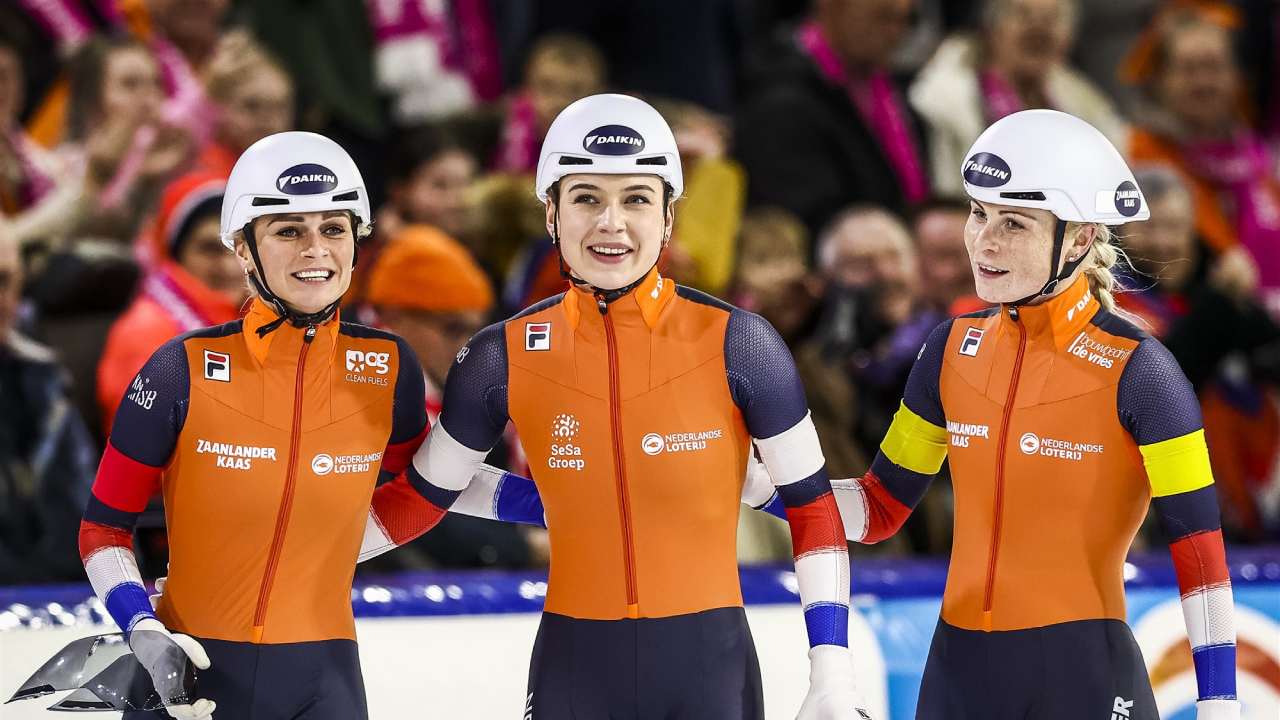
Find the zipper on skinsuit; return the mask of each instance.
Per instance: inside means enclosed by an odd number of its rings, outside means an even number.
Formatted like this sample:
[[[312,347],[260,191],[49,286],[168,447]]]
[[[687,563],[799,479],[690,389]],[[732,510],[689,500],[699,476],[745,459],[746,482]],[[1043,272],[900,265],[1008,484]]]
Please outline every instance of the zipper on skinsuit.
[[[634,547],[628,486],[626,480],[619,395],[618,363],[615,332],[612,319],[608,312],[608,302],[598,293],[595,298],[605,326],[609,368],[609,384],[612,444],[614,451],[615,473],[624,547],[624,560],[626,580],[627,617],[639,618],[634,562]]]
[[[299,355],[296,375],[289,456],[285,485],[278,513],[272,542],[255,612],[253,626],[253,643],[260,643],[264,632],[265,615],[281,552],[290,514],[295,489],[297,472],[297,457],[299,450],[305,368],[307,353],[316,334],[316,326],[309,324],[304,334],[304,340]]]
[[[1003,412],[995,471],[995,480],[993,525],[986,580],[982,618],[983,630],[992,631],[992,612],[995,574],[1002,523],[1003,500],[1006,454],[1008,442],[1009,426],[1026,345],[1026,328],[1020,321],[1017,307],[1010,307],[1009,316],[1019,333],[1019,342]]]

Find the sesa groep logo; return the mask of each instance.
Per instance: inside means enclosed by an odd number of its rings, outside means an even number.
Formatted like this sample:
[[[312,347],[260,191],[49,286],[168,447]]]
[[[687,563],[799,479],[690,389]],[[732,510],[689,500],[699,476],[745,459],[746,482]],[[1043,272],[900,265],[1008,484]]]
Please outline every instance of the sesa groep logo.
[[[1011,170],[1008,164],[1001,158],[991,153],[981,152],[975,154],[965,161],[963,168],[963,175],[966,182],[972,185],[989,188],[999,187],[1008,183],[1011,178]]]
[[[385,376],[389,373],[389,353],[383,353],[353,349],[347,349],[345,356],[345,365],[348,372],[344,379],[350,382],[364,384],[369,384],[387,386],[389,382]]]
[[[642,152],[645,146],[645,142],[642,136],[631,128],[620,125],[606,125],[594,129],[584,137],[583,144],[584,149],[593,154],[614,156],[633,155]]]
[[[548,461],[548,467],[555,469],[567,469],[582,471],[586,465],[581,448],[574,441],[581,427],[580,423],[572,414],[557,414],[554,419],[551,433],[552,439]]]
[[[277,189],[285,194],[296,195],[310,195],[328,192],[334,190],[337,186],[337,178],[335,173],[324,166],[312,163],[306,163],[293,166],[283,172],[276,180]]]

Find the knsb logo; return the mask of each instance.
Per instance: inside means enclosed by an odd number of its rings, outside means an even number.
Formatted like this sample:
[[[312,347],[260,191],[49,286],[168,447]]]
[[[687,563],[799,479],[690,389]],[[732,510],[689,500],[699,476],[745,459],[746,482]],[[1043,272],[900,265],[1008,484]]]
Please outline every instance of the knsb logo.
[[[150,382],[149,378],[143,378],[140,374],[135,377],[130,387],[131,392],[126,397],[126,399],[132,401],[145,410],[151,410],[158,391],[144,389]]]
[[[963,174],[965,181],[972,185],[988,188],[1000,187],[1008,183],[1011,178],[1011,170],[1009,166],[1002,158],[990,153],[980,152],[966,160],[963,167]]]
[[[385,377],[373,377],[363,374],[370,370],[380,376],[386,376],[389,372],[389,353],[368,352],[354,349],[348,349],[345,354],[345,364],[348,372],[344,379],[350,382],[385,386],[390,384]]]
[[[582,471],[586,465],[581,448],[572,442],[581,428],[580,422],[571,414],[559,414],[553,419],[552,438],[548,460],[548,467],[555,469],[570,469],[578,471]]]
[[[705,431],[690,433],[672,433],[664,436],[656,433],[650,433],[645,435],[642,440],[642,450],[648,455],[657,455],[663,452],[673,453],[697,451],[705,449],[709,441],[723,437],[723,432],[720,428]]]
[[[984,329],[971,327],[967,329],[958,349],[958,353],[965,356],[976,357],[985,331]],[[923,355],[923,347],[921,353]]]
[[[583,148],[592,154],[615,156],[633,155],[642,152],[645,146],[645,142],[642,136],[631,128],[620,125],[607,125],[596,128],[584,137]]]
[[[1119,185],[1114,193],[1114,204],[1116,209],[1122,216],[1131,217],[1137,215],[1141,208],[1141,194],[1136,185],[1132,182],[1126,180]]]
[[[293,166],[281,173],[276,182],[277,189],[286,194],[295,195],[311,195],[333,191],[337,186],[337,176],[326,167],[312,163],[305,163]]]

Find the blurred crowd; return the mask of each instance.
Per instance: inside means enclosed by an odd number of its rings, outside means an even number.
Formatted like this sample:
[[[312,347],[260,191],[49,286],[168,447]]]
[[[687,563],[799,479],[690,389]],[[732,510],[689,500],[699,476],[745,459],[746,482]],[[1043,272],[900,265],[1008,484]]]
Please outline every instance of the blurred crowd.
[[[570,0],[13,0],[0,5],[0,585],[82,579],[75,532],[116,406],[150,352],[175,334],[237,318],[247,298],[243,273],[217,237],[224,180],[240,152],[264,135],[295,128],[337,139],[358,160],[376,207],[376,220],[342,313],[403,335],[422,360],[433,416],[453,357],[475,330],[566,288],[531,185],[541,139],[554,116],[576,98],[607,90],[643,95],[675,129],[687,182],[662,272],[767,317],[790,344],[801,371],[833,478],[864,473],[890,421],[921,342],[938,321],[979,308],[962,236],[969,212],[958,169],[970,144],[992,121],[1025,108],[1055,108],[1085,118],[1125,151],[1152,209],[1152,220],[1125,228],[1122,306],[1169,346],[1200,395],[1229,542],[1280,541],[1280,5],[1271,0],[647,0],[639,4]],[[537,566],[546,562],[546,539],[538,532],[451,515],[439,528],[367,569]],[[944,472],[898,537],[864,552],[938,554],[950,549],[951,498]],[[739,536],[745,561],[790,557],[786,525],[747,510]],[[164,574],[163,509],[147,513],[138,540],[145,575]],[[528,473],[514,430],[489,461]]]

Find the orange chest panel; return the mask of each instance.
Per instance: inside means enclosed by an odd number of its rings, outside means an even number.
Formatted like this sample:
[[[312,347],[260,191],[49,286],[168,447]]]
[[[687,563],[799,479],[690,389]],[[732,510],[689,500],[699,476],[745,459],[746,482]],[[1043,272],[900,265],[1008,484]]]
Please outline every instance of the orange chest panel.
[[[187,341],[190,393],[185,422],[163,482],[171,555],[170,577],[159,614],[179,630],[203,637],[276,643],[355,637],[349,600],[351,581],[371,498],[391,430],[393,393],[399,360],[395,341],[382,338],[356,338],[323,325],[311,343],[304,343],[300,329],[279,329],[266,348],[251,348],[244,333],[217,338],[197,338]]]
[[[1026,310],[1016,322],[1006,311],[988,318],[959,318],[952,327],[940,377],[940,394],[949,436],[948,456],[955,492],[955,537],[943,613],[948,622],[970,629],[1016,629],[1086,618],[1124,618],[1122,561],[1146,512],[1150,494],[1138,448],[1120,421],[1117,409],[1117,384],[1137,341],[1111,334],[1087,321],[1097,302],[1069,321],[1061,320],[1051,327]]]
[[[552,558],[547,610],[584,618],[656,617],[741,604],[736,565],[736,524],[749,438],[728,387],[723,352],[728,312],[676,296],[671,283],[646,305],[629,296],[614,302],[603,315],[589,296],[574,290],[559,305],[507,322],[509,414],[516,425],[544,503],[551,536]]]

